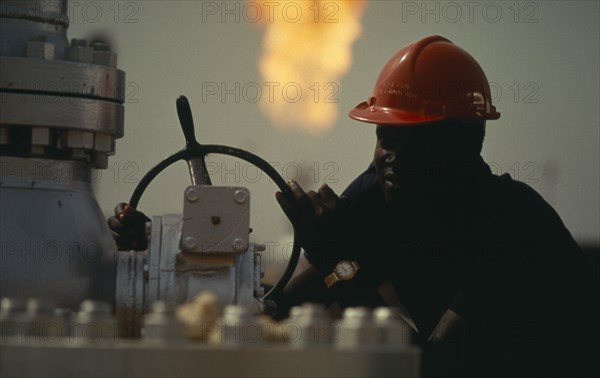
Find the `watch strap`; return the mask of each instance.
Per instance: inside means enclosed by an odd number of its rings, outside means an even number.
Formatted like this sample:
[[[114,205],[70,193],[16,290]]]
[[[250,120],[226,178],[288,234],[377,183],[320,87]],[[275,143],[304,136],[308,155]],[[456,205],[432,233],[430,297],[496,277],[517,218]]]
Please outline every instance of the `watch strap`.
[[[327,288],[329,288],[333,285],[340,280],[336,273],[334,272],[331,273],[325,277],[324,281]]]

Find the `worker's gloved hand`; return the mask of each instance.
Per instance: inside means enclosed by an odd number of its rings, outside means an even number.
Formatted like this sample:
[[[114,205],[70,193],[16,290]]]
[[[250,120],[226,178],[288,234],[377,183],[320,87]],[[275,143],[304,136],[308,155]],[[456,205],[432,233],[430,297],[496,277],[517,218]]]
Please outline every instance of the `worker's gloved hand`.
[[[276,197],[282,209],[293,225],[301,242],[302,247],[309,253],[311,262],[321,260],[325,263],[336,263],[340,256],[336,256],[336,240],[338,240],[339,226],[339,214],[346,206],[348,200],[344,197],[340,197],[326,184],[322,185],[317,192],[313,191],[306,192],[294,181],[287,182],[293,194],[293,201],[280,192],[276,192]]]
[[[466,320],[460,315],[451,309],[448,309],[442,316],[435,328],[429,337],[423,351],[423,357],[425,360],[423,376],[430,376],[441,377],[452,376],[464,376],[465,359],[464,355],[468,336],[468,330]]]
[[[145,233],[145,223],[151,220],[144,214],[125,203],[118,203],[114,210],[114,215],[108,219],[108,223],[119,250],[145,250],[147,247],[147,239]]]

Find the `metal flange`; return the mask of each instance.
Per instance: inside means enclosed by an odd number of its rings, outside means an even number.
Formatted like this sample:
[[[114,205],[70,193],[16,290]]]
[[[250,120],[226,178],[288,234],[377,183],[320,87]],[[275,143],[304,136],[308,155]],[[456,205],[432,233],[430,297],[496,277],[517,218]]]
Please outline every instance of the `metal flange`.
[[[2,108],[0,115],[0,143],[3,155],[82,161],[100,169],[107,167],[107,156],[115,153],[115,139],[123,137],[125,90],[125,73],[117,68],[117,56],[106,42],[96,41],[89,44],[86,39],[74,39],[69,42],[66,33],[68,25],[67,2],[63,0],[3,0],[0,9],[0,89]]]

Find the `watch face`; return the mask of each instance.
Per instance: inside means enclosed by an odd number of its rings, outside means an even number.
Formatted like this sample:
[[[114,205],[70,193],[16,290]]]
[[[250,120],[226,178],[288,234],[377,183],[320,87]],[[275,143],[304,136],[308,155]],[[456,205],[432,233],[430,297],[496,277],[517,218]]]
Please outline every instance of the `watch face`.
[[[356,272],[356,270],[352,263],[348,261],[341,261],[336,265],[335,269],[335,273],[339,276],[338,277],[343,280],[347,280],[352,278]]]

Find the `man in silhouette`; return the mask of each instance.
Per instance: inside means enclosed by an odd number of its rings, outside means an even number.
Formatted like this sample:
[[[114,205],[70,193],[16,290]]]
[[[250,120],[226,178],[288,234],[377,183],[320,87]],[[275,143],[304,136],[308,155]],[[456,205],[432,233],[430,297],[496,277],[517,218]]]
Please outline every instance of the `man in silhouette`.
[[[415,333],[414,342],[423,348],[423,376],[467,376],[598,376],[598,323],[597,276],[556,212],[531,188],[507,175],[495,176],[480,156],[487,122],[501,116],[491,104],[489,85],[481,68],[470,55],[443,37],[431,36],[404,47],[388,61],[377,80],[372,96],[349,113],[353,119],[374,124],[377,141],[372,164],[339,197],[325,184],[317,191],[306,192],[295,182],[289,182],[293,199],[277,193],[277,200],[297,231],[310,266],[288,285],[278,306],[282,317],[291,306],[308,301],[347,306],[397,306]],[[146,216],[121,203],[109,222],[120,245],[144,249],[143,224]]]

